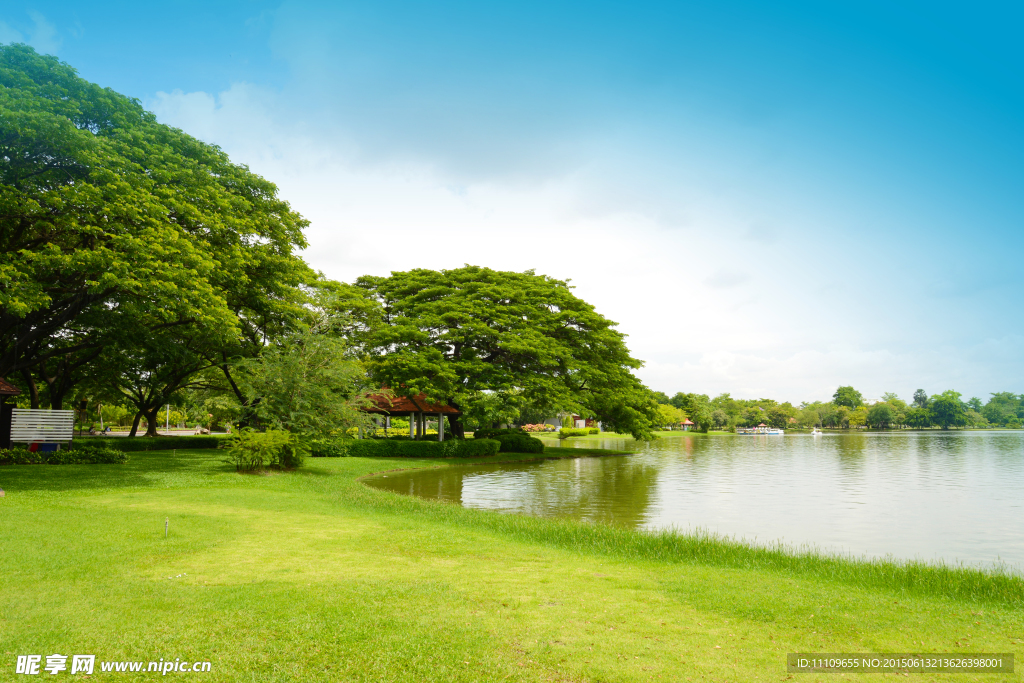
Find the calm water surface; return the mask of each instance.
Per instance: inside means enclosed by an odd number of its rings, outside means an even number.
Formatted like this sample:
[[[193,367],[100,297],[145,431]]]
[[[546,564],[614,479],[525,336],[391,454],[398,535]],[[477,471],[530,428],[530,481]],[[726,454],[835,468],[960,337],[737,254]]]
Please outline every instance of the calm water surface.
[[[408,494],[457,502],[467,507],[544,516],[561,516],[647,529],[703,529],[760,543],[777,541],[858,555],[958,562],[987,566],[1001,561],[1020,573],[1024,564],[1024,432],[995,432],[917,432],[766,436],[681,435],[645,444],[622,440],[582,441],[562,445],[632,451],[631,455],[558,460],[508,465],[471,466],[392,474],[367,480],[371,486]]]

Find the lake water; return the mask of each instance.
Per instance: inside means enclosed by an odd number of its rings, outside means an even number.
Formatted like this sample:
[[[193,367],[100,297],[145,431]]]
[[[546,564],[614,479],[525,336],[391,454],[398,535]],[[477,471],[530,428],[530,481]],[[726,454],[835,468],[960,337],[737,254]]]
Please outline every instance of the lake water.
[[[457,502],[467,507],[533,515],[567,517],[645,529],[702,529],[759,543],[777,542],[863,556],[884,556],[931,561],[942,560],[989,567],[1000,562],[1019,573],[1024,565],[1024,431],[924,432],[765,436],[680,435],[646,444],[623,440],[570,440],[561,446],[629,450],[632,455],[553,460],[531,463],[458,467],[392,474],[367,480],[367,485],[403,493]]]

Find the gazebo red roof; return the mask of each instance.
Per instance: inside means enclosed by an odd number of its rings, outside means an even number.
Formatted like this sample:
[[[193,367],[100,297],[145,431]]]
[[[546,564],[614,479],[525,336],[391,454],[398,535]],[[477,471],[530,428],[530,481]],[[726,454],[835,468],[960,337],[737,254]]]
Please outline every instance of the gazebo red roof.
[[[692,421],[687,418],[680,424],[687,425],[693,425],[696,424],[692,422]]]
[[[368,396],[372,405],[362,409],[366,412],[393,415],[406,415],[414,413],[448,414],[460,415],[461,411],[449,405],[431,402],[426,399],[425,393],[421,393],[413,397],[391,396],[383,394],[372,394]]]
[[[759,424],[758,427],[763,427],[767,426],[763,422]]]
[[[20,390],[5,379],[0,376],[0,396],[16,396],[21,394]]]

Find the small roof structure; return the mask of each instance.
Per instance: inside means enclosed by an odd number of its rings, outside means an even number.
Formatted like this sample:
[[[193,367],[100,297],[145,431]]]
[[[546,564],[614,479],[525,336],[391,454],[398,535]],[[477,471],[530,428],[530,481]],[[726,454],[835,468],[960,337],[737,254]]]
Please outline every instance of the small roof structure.
[[[692,422],[689,418],[685,418],[683,422],[681,424],[685,426],[686,425],[692,425],[696,424]]]
[[[763,422],[759,424],[758,427],[764,427],[767,425]]]
[[[365,412],[395,416],[406,416],[420,413],[437,414],[462,415],[460,410],[446,404],[434,403],[427,400],[425,393],[421,393],[413,397],[391,396],[383,394],[371,394],[367,397],[371,400],[371,405],[363,409]]]
[[[0,376],[0,396],[16,396],[21,394],[20,390],[5,379]]]

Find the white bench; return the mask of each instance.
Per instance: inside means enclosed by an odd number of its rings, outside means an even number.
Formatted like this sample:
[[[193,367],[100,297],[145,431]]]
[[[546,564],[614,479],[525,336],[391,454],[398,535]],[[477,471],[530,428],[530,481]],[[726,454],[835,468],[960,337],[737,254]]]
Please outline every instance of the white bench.
[[[75,421],[75,410],[58,410],[24,409],[15,408],[12,415],[11,432],[11,441],[15,443],[63,443],[72,441]]]

